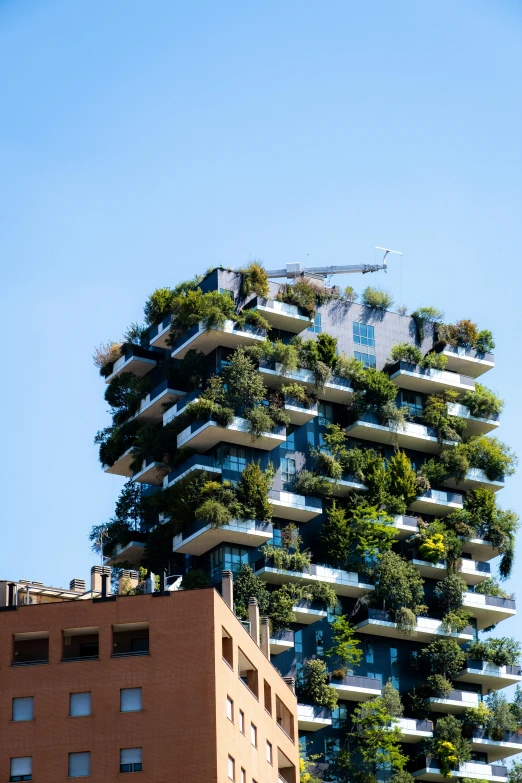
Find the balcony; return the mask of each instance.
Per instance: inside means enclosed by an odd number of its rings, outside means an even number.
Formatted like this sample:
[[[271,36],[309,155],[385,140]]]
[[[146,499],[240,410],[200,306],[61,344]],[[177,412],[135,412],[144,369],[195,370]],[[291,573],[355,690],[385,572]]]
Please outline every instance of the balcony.
[[[429,514],[440,517],[445,516],[454,511],[463,509],[463,495],[452,492],[448,492],[441,490],[431,489],[422,493],[410,506],[411,510],[421,514]]]
[[[475,383],[473,378],[444,370],[426,369],[405,361],[398,361],[389,370],[390,380],[399,388],[430,394],[451,390],[464,394],[469,391],[474,391]]]
[[[218,527],[214,527],[205,520],[198,520],[191,525],[182,533],[173,538],[173,552],[200,556],[222,543],[227,543],[245,546],[257,547],[269,541],[273,536],[273,528],[270,522],[255,520],[231,520],[228,524]]]
[[[478,488],[484,488],[490,491],[495,492],[504,487],[504,477],[499,477],[495,480],[489,479],[484,471],[479,468],[470,468],[467,473],[464,479],[457,484],[456,480],[453,478],[444,481],[444,485],[452,488],[456,488],[464,490],[470,490]]]
[[[472,378],[477,378],[495,366],[493,353],[479,353],[474,349],[447,345],[441,353],[447,357],[447,369],[453,372],[460,373],[464,373]]]
[[[313,732],[332,725],[331,711],[325,708],[304,704],[297,704],[298,726],[299,731],[308,731]]]
[[[187,331],[181,338],[176,341],[172,347],[171,354],[172,358],[182,359],[190,349],[196,350],[206,355],[219,346],[234,349],[241,345],[246,346],[265,341],[266,335],[265,331],[249,324],[241,326],[231,320],[226,320],[223,327],[207,329],[204,322],[200,322]]]
[[[487,731],[483,729],[474,729],[470,742],[471,741],[472,750],[476,752],[486,752],[489,761],[496,761],[522,752],[522,734],[510,733],[506,733],[502,740],[495,740],[488,736]]]
[[[294,632],[290,630],[283,630],[271,635],[269,642],[271,655],[277,655],[290,649],[293,649],[294,645]]]
[[[293,371],[284,371],[282,364],[269,361],[260,361],[259,370],[265,384],[270,388],[278,388],[283,384],[297,382],[303,386],[308,394],[317,393],[321,400],[346,404],[353,397],[353,391],[348,380],[334,375],[323,389],[317,390],[314,374],[311,370],[300,368]]]
[[[405,539],[418,532],[418,521],[417,517],[405,515],[401,515],[396,517],[392,526],[395,531],[396,538],[400,540]]]
[[[286,441],[286,427],[278,426],[274,427],[272,431],[262,433],[260,437],[253,439],[249,429],[249,423],[246,419],[236,416],[230,425],[225,427],[211,419],[195,421],[177,436],[177,448],[188,447],[198,452],[206,452],[219,443],[223,442],[245,447],[252,446],[258,449],[270,451]]]
[[[465,668],[452,678],[456,681],[463,682],[467,682],[482,685],[484,693],[490,690],[497,690],[503,688],[522,682],[522,668],[517,665],[499,666],[490,662],[474,660],[467,660]]]
[[[431,711],[438,712],[456,714],[461,714],[471,707],[478,707],[481,701],[481,696],[477,693],[466,691],[452,690],[446,698],[438,697],[431,697],[427,700]]]
[[[453,638],[462,643],[472,641],[474,637],[472,626],[467,626],[461,633],[455,633],[444,629],[440,620],[424,617],[417,617],[416,627],[411,632],[399,630],[390,613],[384,610],[369,608],[357,614],[359,619],[354,629],[359,633],[393,638],[408,639],[421,642],[430,642],[440,638]]]
[[[269,500],[273,512],[273,516],[280,518],[302,523],[307,522],[318,516],[322,513],[322,501],[318,498],[300,495],[289,492],[274,490],[269,490]]]
[[[414,719],[400,718],[392,726],[399,728],[401,741],[402,742],[410,744],[417,743],[424,739],[430,739],[433,735],[433,724],[430,720],[423,721]]]
[[[283,409],[287,414],[292,425],[301,426],[318,417],[318,407],[317,403],[313,403],[308,406],[296,399],[291,397],[285,397]]]
[[[327,618],[328,614],[326,610],[322,608],[320,602],[306,601],[308,600],[303,599],[293,606],[295,622],[302,625],[309,625],[323,619]]]
[[[354,491],[358,491],[363,492],[368,490],[365,484],[357,481],[354,476],[343,475],[343,479],[336,479],[328,477],[325,477],[327,482],[331,484],[332,488],[332,495],[335,497],[345,497]]]
[[[153,326],[148,330],[148,339],[151,346],[167,349],[169,348],[166,341],[170,331],[172,316],[168,314],[160,323]]]
[[[467,585],[475,585],[489,578],[491,574],[491,568],[489,563],[462,558],[458,566],[457,572]],[[413,565],[423,578],[427,578],[440,580],[445,579],[448,574],[447,565],[445,560],[434,563],[416,558],[414,557],[411,561]]]
[[[157,364],[158,359],[163,355],[160,353],[148,350],[135,345],[129,345],[124,351],[121,357],[114,363],[112,373],[104,380],[108,384],[117,376],[123,372],[128,372],[140,377],[145,375],[153,369]]]
[[[159,486],[163,484],[164,478],[168,472],[168,466],[161,462],[150,459],[143,460],[141,469],[133,473],[132,477],[133,481],[140,483]]]
[[[314,323],[298,306],[288,304],[275,300],[268,300],[257,296],[253,301],[248,303],[248,308],[258,312],[269,322],[271,328],[278,329],[297,334],[303,331]]]
[[[143,555],[145,547],[145,542],[133,540],[123,546],[118,546],[115,550],[113,555],[106,559],[105,565],[111,566],[118,565],[122,563],[129,563],[136,567],[140,565]]]
[[[493,559],[499,555],[498,549],[491,544],[491,542],[481,538],[462,538],[464,552],[469,555],[475,560],[486,561]]]
[[[464,594],[463,606],[471,611],[476,619],[478,631],[509,618],[516,615],[516,604],[515,600],[502,598],[470,592]],[[482,565],[489,565],[487,562]]]
[[[13,635],[13,651],[12,666],[22,666],[41,665],[49,663],[49,632],[32,632],[18,633]]]
[[[347,674],[343,679],[334,679],[330,673],[330,685],[335,689],[339,699],[353,701],[365,701],[372,699],[381,695],[381,683],[379,679],[368,677]]]
[[[163,413],[163,425],[165,426],[186,411],[186,407],[190,402],[197,401],[201,393],[201,389],[196,389],[183,397],[173,406]]]
[[[464,433],[464,437],[469,437],[488,433],[496,429],[500,423],[498,415],[491,419],[478,418],[471,415],[469,408],[461,404],[455,403],[447,403],[447,409],[449,414],[465,420],[466,426]]]
[[[220,476],[222,473],[222,468],[219,462],[213,457],[209,455],[203,455],[195,454],[180,465],[176,470],[172,471],[165,476],[163,480],[163,487],[165,489],[174,485],[189,475],[194,472],[205,472],[212,476]]]
[[[164,405],[177,400],[185,396],[185,392],[169,388],[167,379],[154,389],[142,400],[138,411],[133,418],[142,422],[161,422],[164,415]]]
[[[491,781],[495,783],[506,783],[508,772],[506,767],[470,762],[465,762],[452,772],[452,777],[464,778]],[[413,777],[418,780],[425,781],[447,781],[439,767],[439,762],[433,758],[426,758],[425,767],[412,772]]]
[[[319,582],[324,582],[331,585],[337,595],[352,597],[358,597],[374,590],[374,586],[360,581],[358,574],[324,566],[312,564],[308,571],[293,571],[275,568],[272,561],[267,558],[260,558],[254,565],[255,574],[270,584],[282,584],[288,582],[304,584],[313,584]]]
[[[377,418],[370,414],[366,414],[357,421],[345,428],[345,432],[349,437],[389,445],[397,444],[400,448],[409,449],[430,453],[439,453],[441,449],[455,445],[452,441],[443,440],[441,445],[434,430],[427,426],[410,422],[406,422],[402,428],[395,429],[387,425],[379,424]]]
[[[132,446],[118,458],[112,466],[102,466],[102,469],[109,474],[132,477],[134,472],[131,467],[134,458]]]

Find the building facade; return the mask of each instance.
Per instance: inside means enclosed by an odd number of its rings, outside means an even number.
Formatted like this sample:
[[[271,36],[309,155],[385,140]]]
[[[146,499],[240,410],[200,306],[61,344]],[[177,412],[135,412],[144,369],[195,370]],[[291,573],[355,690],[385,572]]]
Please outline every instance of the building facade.
[[[230,318],[216,326],[200,321],[168,340],[173,321],[169,314],[142,334],[141,345],[124,345],[121,356],[104,368],[108,386],[124,373],[148,379],[148,390],[133,413],[131,438],[121,443],[104,469],[140,483],[145,497],[182,492],[195,474],[236,487],[244,470],[252,462],[276,471],[268,495],[271,519],[229,519],[224,525],[203,517],[176,526],[166,564],[171,586],[193,571],[204,572],[218,589],[225,569],[237,575],[246,564],[272,593],[285,585],[327,585],[337,594],[336,606],[304,601],[294,607],[293,620],[270,639],[271,660],[283,676],[300,680],[308,660],[324,660],[339,701],[333,712],[302,700],[298,707],[300,746],[305,757],[320,756],[319,771],[325,781],[333,780],[335,758],[344,747],[351,747],[350,717],[357,704],[379,696],[388,680],[399,692],[406,707],[398,725],[409,772],[418,780],[443,780],[439,760],[422,756],[440,718],[452,713],[460,720],[490,692],[522,681],[518,662],[502,666],[489,660],[468,660],[449,676],[452,692],[424,697],[425,717],[408,714],[411,694],[438,670],[424,650],[436,640],[455,640],[463,651],[482,637],[484,630],[515,614],[515,601],[503,593],[493,579],[498,558],[509,549],[507,541],[489,541],[485,509],[505,479],[489,462],[484,437],[497,433],[499,414],[478,405],[482,375],[495,367],[492,353],[470,346],[476,338],[437,329],[431,317],[412,317],[356,303],[332,290],[323,295],[319,281],[312,281],[317,293],[316,308],[306,310],[288,302],[287,288],[270,282],[268,296],[245,294],[242,274],[216,268],[198,284],[203,294],[219,293],[231,296],[236,314],[256,312],[268,322],[269,329]],[[370,486],[364,475],[324,476],[331,490],[315,497],[295,490],[304,471],[318,475],[318,453],[329,454],[325,439],[332,424],[344,432],[347,451],[371,449],[387,470],[395,454],[403,453],[418,480],[418,490],[405,506],[375,502],[375,510],[386,512],[394,540],[390,550],[410,565],[423,580],[425,606],[413,624],[403,628],[394,613],[373,602],[378,551],[354,564],[353,552],[339,553],[334,564],[323,535],[334,503],[350,516]],[[305,390],[306,403],[282,393],[286,421],[254,435],[244,410],[235,409],[231,420],[191,414],[213,377],[225,373],[239,347],[249,349],[266,389],[265,408],[282,388],[297,384]],[[359,369],[375,371],[396,387],[394,407],[407,413],[402,422],[373,409],[363,376],[354,383],[348,372],[336,376],[334,360],[326,376],[318,380],[317,365],[290,367],[250,350],[266,342],[290,344],[298,334],[302,345],[328,334],[335,340],[335,355],[360,361]],[[453,772],[460,777],[502,782],[508,774],[501,760],[518,752],[521,737],[514,731],[494,740],[482,726],[466,727],[473,754]],[[145,561],[150,532],[172,520],[164,510],[154,522],[145,521],[113,544],[108,564],[133,569]],[[333,678],[332,625],[340,615],[349,618],[363,656],[337,679]],[[280,568],[262,547],[284,547],[287,526],[296,526],[312,562],[304,568]],[[169,463],[158,453],[142,451],[139,427],[173,428],[175,458]],[[464,589],[457,614],[466,619],[463,627],[449,625],[438,597],[439,585],[452,576],[458,576]],[[177,368],[191,350],[204,357],[208,374],[196,386],[177,388],[169,367]],[[426,539],[438,534],[441,542],[441,557],[426,556]],[[450,464],[444,453],[466,458],[464,475]],[[459,540],[459,555],[451,561],[446,542]],[[443,409],[443,423],[427,416],[438,403]],[[386,780],[394,771],[384,763],[375,775]]]
[[[83,776],[101,782],[121,780],[124,774],[140,772],[139,780],[161,783],[184,780],[223,783],[227,780],[294,783],[298,780],[297,707],[295,695],[215,590],[211,589],[79,600],[6,606],[1,614],[0,693],[0,774],[4,780],[57,782]]]

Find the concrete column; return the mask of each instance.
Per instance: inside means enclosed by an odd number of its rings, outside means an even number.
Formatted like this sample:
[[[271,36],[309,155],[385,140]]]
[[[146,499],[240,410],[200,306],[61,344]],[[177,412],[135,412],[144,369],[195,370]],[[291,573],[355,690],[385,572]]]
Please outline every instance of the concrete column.
[[[111,571],[110,567],[106,566],[93,566],[91,569],[91,591],[101,594],[102,590],[102,576],[105,575],[109,576],[108,581],[107,592],[110,593],[110,581]]]
[[[259,647],[260,631],[259,608],[257,599],[254,597],[249,598],[248,612],[250,624],[250,634],[254,641]]]
[[[265,617],[262,617],[260,623],[261,621],[260,640],[260,648],[270,662],[270,633],[269,618]]]
[[[295,679],[292,677],[283,677],[283,679],[290,689],[295,696]]]
[[[222,597],[225,602],[229,608],[233,611],[233,576],[232,571],[228,570],[224,570],[222,573]]]

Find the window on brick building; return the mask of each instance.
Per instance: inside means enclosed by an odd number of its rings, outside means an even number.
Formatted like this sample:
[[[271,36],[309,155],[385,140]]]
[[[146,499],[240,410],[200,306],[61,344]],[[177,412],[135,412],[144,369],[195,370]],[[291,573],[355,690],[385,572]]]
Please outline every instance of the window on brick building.
[[[128,748],[120,750],[120,773],[142,772],[142,748]]]
[[[34,719],[34,697],[29,697],[13,698],[12,705],[12,720],[15,722],[29,721]]]
[[[91,715],[91,692],[81,692],[77,693],[71,693],[69,697],[69,716],[72,717],[87,716]]]

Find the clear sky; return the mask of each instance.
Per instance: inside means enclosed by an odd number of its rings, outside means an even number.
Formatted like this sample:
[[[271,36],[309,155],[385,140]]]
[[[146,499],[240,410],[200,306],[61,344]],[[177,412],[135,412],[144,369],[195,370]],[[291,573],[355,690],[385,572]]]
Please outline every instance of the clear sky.
[[[359,289],[370,282],[389,288],[398,304],[438,306],[452,319],[469,318],[495,333],[497,368],[486,381],[507,400],[500,436],[522,453],[520,339],[522,303],[520,261],[521,171],[522,5],[516,0],[407,0],[245,2],[185,0],[0,0],[0,201],[1,317],[3,340],[1,402],[3,439],[0,478],[2,484],[0,577],[32,579],[66,587],[72,577],[86,578],[95,558],[86,539],[91,526],[110,518],[122,480],[101,473],[92,436],[108,423],[103,384],[90,360],[95,344],[120,337],[128,323],[141,319],[143,300],[157,286],[170,285],[220,263],[235,267],[254,257],[275,268],[292,261],[329,264],[374,262],[376,244],[402,250],[403,263],[391,258],[389,274],[338,279]],[[501,494],[502,504],[522,511],[519,481],[515,477]],[[522,542],[511,588],[522,597]],[[516,634],[520,620],[503,622],[500,633]]]

